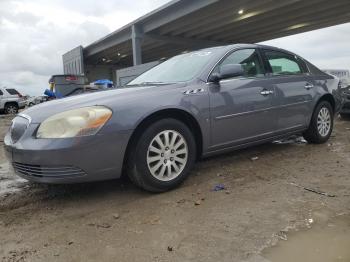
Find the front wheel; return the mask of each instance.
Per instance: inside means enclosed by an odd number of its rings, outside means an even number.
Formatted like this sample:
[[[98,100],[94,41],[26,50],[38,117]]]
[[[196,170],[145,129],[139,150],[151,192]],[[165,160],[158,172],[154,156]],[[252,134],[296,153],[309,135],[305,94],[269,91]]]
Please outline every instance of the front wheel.
[[[176,187],[186,179],[194,164],[196,156],[196,144],[192,133],[186,125],[178,120],[169,118],[157,121],[151,125],[142,133],[129,152],[128,161],[128,174],[131,180],[138,186],[148,191],[155,192],[162,192],[167,191]]]
[[[308,130],[303,134],[304,138],[310,143],[320,144],[324,143],[328,140],[331,135],[333,128],[334,122],[334,118],[333,109],[330,103],[326,101],[321,101],[316,107],[313,114]]]

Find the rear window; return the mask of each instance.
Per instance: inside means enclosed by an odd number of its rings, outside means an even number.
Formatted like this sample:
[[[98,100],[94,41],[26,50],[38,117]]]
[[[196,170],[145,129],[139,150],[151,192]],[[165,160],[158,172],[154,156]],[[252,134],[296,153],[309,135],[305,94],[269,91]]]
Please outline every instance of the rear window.
[[[20,95],[20,94],[17,90],[13,89],[6,89],[7,92],[11,95]]]
[[[266,58],[267,58],[272,70],[273,75],[283,75],[298,74],[302,74],[305,69],[304,69],[300,63],[299,59],[295,56],[281,52],[269,50],[265,51]]]
[[[1,89],[0,91],[0,95],[3,95],[3,93]]]

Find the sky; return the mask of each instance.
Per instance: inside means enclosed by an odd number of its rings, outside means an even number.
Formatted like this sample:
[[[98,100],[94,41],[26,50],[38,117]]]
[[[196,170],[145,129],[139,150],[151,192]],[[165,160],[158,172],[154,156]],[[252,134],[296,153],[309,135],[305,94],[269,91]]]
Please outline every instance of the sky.
[[[47,0],[0,0],[0,85],[18,89],[22,94],[39,95],[48,87],[48,80],[52,74],[59,74],[63,72],[62,59],[62,54],[80,45],[86,46],[113,31],[164,4],[170,0],[138,0],[136,9],[134,0]],[[350,69],[350,23],[333,27],[264,42],[264,43],[286,49],[296,53],[321,68]]]

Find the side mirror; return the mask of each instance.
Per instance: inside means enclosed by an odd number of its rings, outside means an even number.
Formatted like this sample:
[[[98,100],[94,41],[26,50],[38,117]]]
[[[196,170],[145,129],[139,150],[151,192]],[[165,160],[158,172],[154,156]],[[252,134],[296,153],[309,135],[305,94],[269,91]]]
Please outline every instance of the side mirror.
[[[212,82],[218,82],[221,80],[244,75],[244,70],[241,64],[229,64],[221,66],[220,71],[220,73],[215,73],[211,75],[210,80]]]
[[[241,64],[226,64],[228,65],[224,65],[220,68],[220,72],[222,79],[225,79],[234,77],[243,76],[244,74],[244,70]]]
[[[215,83],[221,82],[219,81],[223,78],[221,78],[221,74],[219,73],[214,73],[210,75],[209,81]]]

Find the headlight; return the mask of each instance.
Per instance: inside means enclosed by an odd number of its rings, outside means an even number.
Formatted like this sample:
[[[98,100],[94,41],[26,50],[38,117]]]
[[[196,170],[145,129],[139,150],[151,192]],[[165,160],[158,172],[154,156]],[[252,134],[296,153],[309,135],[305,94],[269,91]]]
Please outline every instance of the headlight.
[[[111,110],[105,107],[101,106],[95,106],[91,107],[88,107],[71,110],[61,113],[55,115],[50,117],[41,123],[36,135],[37,138],[68,138],[86,136],[93,135],[97,133],[110,118],[112,114]]]

